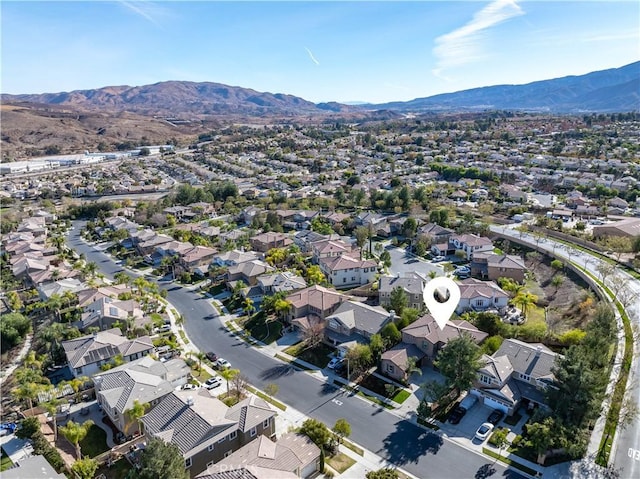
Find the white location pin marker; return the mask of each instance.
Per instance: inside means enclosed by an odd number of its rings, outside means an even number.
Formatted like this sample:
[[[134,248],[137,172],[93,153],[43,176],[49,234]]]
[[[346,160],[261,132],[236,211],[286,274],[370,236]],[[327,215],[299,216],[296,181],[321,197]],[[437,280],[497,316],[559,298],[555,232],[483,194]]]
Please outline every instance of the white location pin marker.
[[[434,318],[440,329],[444,329],[446,324],[458,305],[461,295],[458,285],[451,279],[442,275],[433,279],[426,284],[423,294],[424,301],[429,311]]]

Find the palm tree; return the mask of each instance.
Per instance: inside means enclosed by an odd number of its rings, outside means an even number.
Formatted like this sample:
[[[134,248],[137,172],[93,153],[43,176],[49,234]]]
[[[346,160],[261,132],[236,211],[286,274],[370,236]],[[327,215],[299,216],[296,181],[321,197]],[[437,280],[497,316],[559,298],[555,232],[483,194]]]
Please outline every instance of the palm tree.
[[[134,402],[132,407],[124,412],[129,414],[130,417],[138,423],[138,430],[141,435],[142,433],[142,427],[141,418],[146,414],[146,410],[150,407],[149,403],[141,403],[136,399]]]
[[[46,302],[46,307],[49,312],[53,311],[55,315],[57,321],[60,322],[61,317],[60,312],[61,307],[62,308],[63,304],[62,297],[57,294],[52,294]]]
[[[244,301],[243,308],[246,315],[249,316],[255,311],[254,302],[251,298],[247,297]]]
[[[230,383],[235,376],[241,372],[237,369],[224,369],[218,372],[224,378],[227,383],[227,395],[231,394],[230,393]]]
[[[563,283],[564,281],[564,277],[560,274],[558,274],[552,277],[551,284],[555,287],[554,296],[556,295],[559,288]]]
[[[98,270],[98,266],[97,263],[93,262],[87,262],[83,268],[84,273],[88,275],[88,276],[92,278],[95,277]]]
[[[531,306],[537,302],[538,298],[537,296],[529,292],[524,291],[520,291],[513,300],[514,303],[518,305],[521,309],[524,317],[526,318],[526,315],[529,308]]]
[[[42,362],[36,355],[35,351],[31,350],[27,355],[23,361],[23,366],[30,369],[37,370],[41,370],[42,366]]]
[[[67,440],[75,446],[77,459],[81,459],[81,452],[80,443],[86,436],[89,430],[94,424],[93,420],[88,420],[81,424],[70,421],[64,426],[60,427],[60,431]]]
[[[206,354],[204,352],[200,351],[199,351],[195,353],[195,356],[198,360],[198,367],[199,371],[202,371],[202,361],[206,358]]]
[[[80,388],[89,381],[89,378],[85,376],[79,376],[81,377],[77,377],[65,382],[65,384],[67,384],[71,386],[74,391],[76,402],[79,398],[80,392]]]
[[[274,308],[275,312],[282,318],[286,317],[287,314],[291,311],[292,307],[292,303],[289,301],[285,299],[278,299],[275,301]]]
[[[57,436],[58,432],[57,427],[57,411],[58,407],[63,401],[56,397],[54,395],[55,388],[52,387],[49,391],[51,395],[51,399],[46,402],[41,404],[51,416],[53,421],[54,441],[57,440]]]
[[[34,408],[33,407],[33,400],[37,399],[38,393],[42,391],[44,386],[40,384],[33,382],[20,382],[19,386],[13,389],[13,393],[16,398],[26,400],[30,409]]]

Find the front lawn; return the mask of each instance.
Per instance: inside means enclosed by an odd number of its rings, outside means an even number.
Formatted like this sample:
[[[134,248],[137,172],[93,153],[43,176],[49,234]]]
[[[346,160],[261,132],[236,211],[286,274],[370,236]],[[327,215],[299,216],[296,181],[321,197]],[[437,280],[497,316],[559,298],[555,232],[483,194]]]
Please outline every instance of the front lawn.
[[[12,467],[13,465],[12,461],[11,460],[5,452],[3,449],[2,452],[0,462],[0,471],[4,471]]]
[[[91,457],[95,457],[104,452],[109,450],[106,440],[106,432],[94,423],[89,430],[86,436],[80,443],[82,454]]]
[[[347,469],[351,467],[356,461],[343,453],[339,453],[327,458],[326,462],[329,466],[340,474],[344,473]]]
[[[334,348],[324,344],[321,344],[313,348],[306,348],[304,341],[288,348],[284,351],[285,353],[312,364],[322,369],[325,368],[330,360],[330,355],[334,352]]]
[[[266,344],[270,344],[281,337],[281,333],[283,326],[280,322],[266,316],[264,312],[259,312],[254,315],[244,322],[243,326],[250,334],[254,338]]]

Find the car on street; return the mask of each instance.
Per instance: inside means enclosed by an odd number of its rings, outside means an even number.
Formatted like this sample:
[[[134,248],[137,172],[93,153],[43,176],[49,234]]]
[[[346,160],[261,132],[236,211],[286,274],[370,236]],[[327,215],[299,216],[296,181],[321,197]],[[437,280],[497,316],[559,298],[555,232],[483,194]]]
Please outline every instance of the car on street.
[[[214,363],[218,360],[218,358],[216,354],[214,352],[210,351],[206,353],[206,355],[207,359]]]
[[[213,376],[205,381],[204,386],[207,389],[212,389],[221,386],[222,382],[221,378],[217,376]]]
[[[452,412],[450,413],[448,417],[448,421],[452,424],[458,424],[464,416],[466,414],[466,410],[459,406],[455,408],[454,408]]]
[[[167,324],[165,324],[160,327],[156,328],[156,332],[159,333],[167,332],[171,330],[171,325]]]
[[[488,422],[494,425],[494,426],[497,425],[504,416],[504,412],[500,410],[495,410],[488,416],[487,421]]]
[[[485,422],[478,428],[475,434],[475,438],[481,441],[482,441],[486,440],[492,431],[494,427],[494,425],[488,422]]]
[[[344,359],[337,357],[335,357],[331,359],[327,366],[330,369],[335,369],[343,360]]]
[[[445,260],[446,259],[445,256],[442,256],[441,255],[433,257],[432,262],[441,262]]]
[[[217,368],[215,369],[221,370],[230,369],[231,365],[226,359],[222,358],[218,358],[213,365]]]

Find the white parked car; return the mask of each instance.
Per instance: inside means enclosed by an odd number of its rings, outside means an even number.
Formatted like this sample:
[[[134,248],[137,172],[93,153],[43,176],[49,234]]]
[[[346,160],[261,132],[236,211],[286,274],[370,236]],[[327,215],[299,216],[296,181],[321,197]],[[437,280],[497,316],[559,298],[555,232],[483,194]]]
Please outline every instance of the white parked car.
[[[207,389],[211,389],[219,387],[222,383],[222,381],[220,377],[214,376],[205,381],[204,386]]]
[[[198,386],[194,384],[190,383],[189,383],[182,385],[182,390],[194,390],[198,388]]]
[[[475,434],[475,438],[481,441],[483,441],[487,439],[491,433],[494,427],[494,425],[488,422],[485,422],[478,428]]]
[[[226,369],[230,369],[231,365],[226,359],[222,358],[218,358],[218,359],[214,364],[215,367],[220,370]]]

